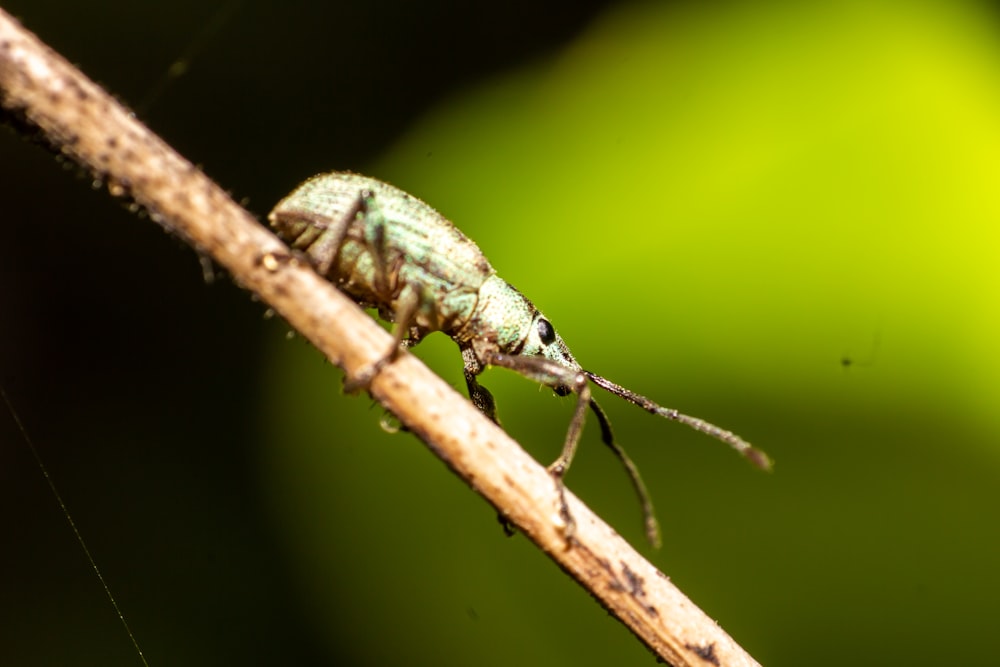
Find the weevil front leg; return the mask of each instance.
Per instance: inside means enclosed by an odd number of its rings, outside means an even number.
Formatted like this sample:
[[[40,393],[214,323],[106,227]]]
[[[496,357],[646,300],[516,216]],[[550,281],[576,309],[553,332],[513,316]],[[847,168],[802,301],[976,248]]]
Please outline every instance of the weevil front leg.
[[[466,378],[472,400],[480,410],[496,422],[495,403],[491,394],[475,380],[475,376],[484,368],[483,364],[504,367],[514,371],[523,376],[551,387],[560,394],[576,393],[578,400],[566,436],[562,452],[554,462],[547,466],[547,470],[554,480],[559,498],[559,512],[564,524],[563,532],[568,543],[575,533],[575,522],[565,497],[565,485],[563,479],[574,457],[582,431],[587,407],[591,400],[588,378],[584,374],[541,357],[503,354],[499,353],[486,354],[483,361],[475,360],[475,366],[470,367],[469,360],[463,349],[463,355],[466,359]]]
[[[477,376],[489,365],[502,366],[555,389],[560,394],[577,393],[583,408],[578,404],[561,456],[547,468],[555,476],[563,476],[572,461],[583,425],[583,413],[591,397],[586,376],[541,357],[514,355],[495,353],[488,355],[486,365],[480,362],[475,351],[471,346],[462,349],[465,377],[471,400],[475,406],[495,423],[499,425],[494,398],[489,390],[478,383]]]
[[[364,214],[365,201],[360,196],[343,215],[335,218],[297,207],[290,207],[272,211],[269,218],[272,225],[288,230],[284,233],[292,236],[291,249],[298,251],[307,252],[314,269],[322,276],[329,278],[331,269],[347,235],[351,223]]]

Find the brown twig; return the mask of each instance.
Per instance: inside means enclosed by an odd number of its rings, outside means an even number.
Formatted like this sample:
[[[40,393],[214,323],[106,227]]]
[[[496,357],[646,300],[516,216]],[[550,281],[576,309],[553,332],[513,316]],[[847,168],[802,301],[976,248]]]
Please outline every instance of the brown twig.
[[[393,343],[392,338],[355,304],[307,267],[290,257],[286,247],[202,173],[142,125],[105,92],[0,10],[0,105],[65,156],[81,164],[105,182],[111,195],[131,197],[148,211],[152,218],[225,267],[239,284],[257,294],[330,359],[350,374],[381,358]],[[757,664],[742,648],[579,500],[567,493],[567,502],[577,525],[573,538],[567,541],[560,516],[557,489],[548,473],[503,432],[413,356],[404,353],[373,380],[370,394],[424,441],[439,457],[584,587],[661,658],[677,666],[729,666]]]

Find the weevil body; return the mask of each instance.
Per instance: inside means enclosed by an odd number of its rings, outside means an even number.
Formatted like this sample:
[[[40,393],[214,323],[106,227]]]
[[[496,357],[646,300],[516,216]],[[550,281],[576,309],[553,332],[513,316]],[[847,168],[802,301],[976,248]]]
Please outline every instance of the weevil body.
[[[643,505],[648,539],[658,545],[658,530],[649,498],[635,466],[615,440],[607,417],[590,394],[589,381],[653,413],[685,424],[727,442],[763,469],[771,465],[766,456],[735,435],[703,421],[666,408],[581,368],[549,321],[526,297],[499,277],[477,245],[431,207],[395,187],[375,179],[351,173],[333,172],[307,180],[280,202],[268,216],[271,223],[292,248],[303,253],[318,272],[363,306],[377,308],[382,318],[395,323],[396,347],[379,363],[348,380],[350,387],[364,387],[383,364],[392,360],[401,347],[412,347],[428,334],[439,330],[454,339],[462,352],[465,377],[472,402],[491,419],[498,423],[494,398],[476,379],[487,366],[503,366],[552,388],[558,395],[577,394],[577,404],[560,457],[548,467],[562,493],[562,478],[572,461],[588,405],[598,419],[603,440],[625,465]],[[564,502],[561,510],[569,531],[573,525]]]

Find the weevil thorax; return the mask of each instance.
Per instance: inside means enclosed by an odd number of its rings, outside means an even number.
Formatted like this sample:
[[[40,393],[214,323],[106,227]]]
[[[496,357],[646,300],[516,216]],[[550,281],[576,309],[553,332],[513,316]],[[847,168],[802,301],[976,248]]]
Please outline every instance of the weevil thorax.
[[[486,363],[489,352],[497,352],[528,356],[540,356],[577,371],[582,369],[551,324],[529,299],[508,283],[495,274],[486,280],[480,289],[476,309],[466,326],[454,337],[461,346],[471,345],[480,361]]]

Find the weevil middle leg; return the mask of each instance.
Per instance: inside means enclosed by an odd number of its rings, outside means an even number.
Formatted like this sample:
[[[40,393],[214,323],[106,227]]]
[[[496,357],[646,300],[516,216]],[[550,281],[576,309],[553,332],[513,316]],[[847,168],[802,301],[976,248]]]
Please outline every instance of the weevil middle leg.
[[[558,395],[577,394],[577,401],[560,456],[546,468],[557,484],[560,502],[560,514],[566,524],[565,532],[567,540],[571,539],[576,526],[565,499],[565,487],[563,479],[571,464],[578,446],[588,406],[599,422],[602,441],[623,464],[642,505],[646,537],[656,549],[660,544],[660,531],[651,499],[637,467],[614,437],[609,420],[601,407],[591,396],[589,374],[585,371],[577,371],[541,357],[495,353],[488,357],[487,364],[510,369],[527,378],[532,379],[552,388]],[[491,393],[480,385],[475,376],[482,370],[481,365],[470,368],[467,360],[466,367],[466,378],[473,402],[496,423],[495,406]],[[492,412],[488,411],[481,406],[481,402],[488,406]]]
[[[386,239],[388,221],[371,190],[362,190],[358,196],[358,204],[352,209],[354,218],[360,220],[362,224],[364,242],[371,258],[373,271],[372,282],[375,292],[385,301],[395,301],[395,311],[390,313],[380,308],[380,313],[385,319],[393,321],[393,344],[386,354],[374,362],[354,372],[344,383],[345,392],[352,393],[367,388],[380,370],[397,358],[402,351],[414,346],[421,340],[423,333],[418,327],[412,326],[416,321],[418,314],[424,314],[426,319],[432,315],[435,307],[434,296],[427,291],[426,286],[403,281],[394,285],[393,277],[399,274],[399,266],[405,259],[401,256],[390,256]]]
[[[388,364],[395,360],[402,351],[417,344],[420,340],[419,335],[415,336],[410,326],[416,314],[421,307],[426,307],[427,300],[418,288],[406,285],[401,293],[399,301],[400,306],[396,314],[393,329],[393,345],[381,358],[355,371],[352,376],[344,378],[344,392],[352,393],[368,388],[376,375]]]

